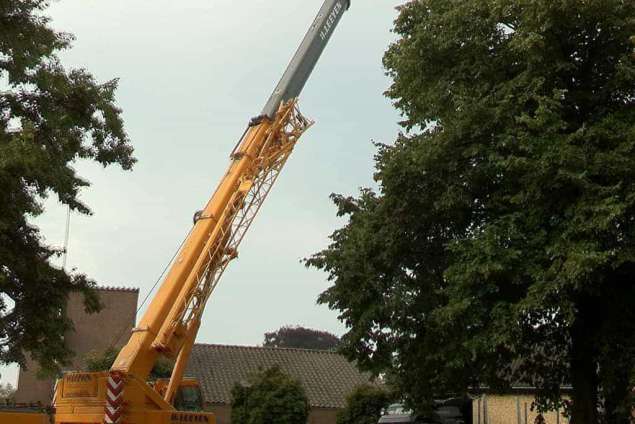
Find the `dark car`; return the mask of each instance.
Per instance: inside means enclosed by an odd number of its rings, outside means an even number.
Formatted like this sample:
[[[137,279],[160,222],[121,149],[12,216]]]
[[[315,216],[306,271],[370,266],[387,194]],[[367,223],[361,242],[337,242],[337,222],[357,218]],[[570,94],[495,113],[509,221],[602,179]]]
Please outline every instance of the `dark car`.
[[[399,404],[392,404],[385,410],[383,415],[380,418],[378,422],[380,424],[407,423],[415,423],[414,418],[411,412],[403,407],[403,405]]]
[[[379,424],[394,424],[403,423],[426,424],[466,424],[458,406],[446,405],[441,405],[437,406],[432,414],[428,416],[416,416],[410,411],[406,409],[400,404],[393,404],[386,409],[385,414],[380,417]]]
[[[418,417],[415,422],[419,424],[464,424],[464,420],[459,407],[455,406],[441,406],[436,408],[431,417]]]

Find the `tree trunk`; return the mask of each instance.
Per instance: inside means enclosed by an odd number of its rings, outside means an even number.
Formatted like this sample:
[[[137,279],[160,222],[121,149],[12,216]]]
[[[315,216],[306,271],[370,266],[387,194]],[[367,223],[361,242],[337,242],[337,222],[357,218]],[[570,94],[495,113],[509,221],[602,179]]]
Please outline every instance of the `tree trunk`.
[[[571,329],[572,346],[571,347],[571,384],[573,385],[571,419],[570,424],[598,424],[598,385],[597,364],[594,349],[592,336],[593,332],[593,323],[588,321],[584,317],[586,314],[582,311]]]

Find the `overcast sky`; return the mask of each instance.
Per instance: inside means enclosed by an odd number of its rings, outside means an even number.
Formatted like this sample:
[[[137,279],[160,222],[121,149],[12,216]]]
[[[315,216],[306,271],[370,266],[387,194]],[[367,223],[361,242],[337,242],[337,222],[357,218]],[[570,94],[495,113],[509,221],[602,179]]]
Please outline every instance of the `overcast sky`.
[[[228,165],[228,156],[249,119],[259,113],[323,0],[134,0],[61,0],[50,7],[54,27],[75,34],[74,47],[61,55],[66,67],[86,67],[100,82],[119,77],[118,101],[139,162],[131,173],[80,162],[75,168],[93,184],[81,196],[94,212],[92,217],[72,216],[68,264],[98,281],[101,285],[138,287],[143,300],[191,225],[193,212],[203,207]],[[353,0],[300,99],[303,113],[317,122],[304,136],[242,244],[239,257],[230,266],[208,304],[198,338],[198,342],[247,345],[262,344],[263,333],[287,325],[301,325],[341,334],[345,331],[336,313],[316,304],[317,295],[329,286],[323,273],[305,268],[299,261],[326,246],[329,234],[342,225],[328,197],[331,193],[355,194],[361,186],[372,186],[374,141],[392,143],[399,130],[399,117],[383,94],[390,82],[382,69],[381,56],[395,35],[390,32],[399,0]],[[62,246],[66,211],[53,199],[48,200],[46,214],[36,221],[49,244]],[[3,381],[15,382],[16,367],[0,368]]]

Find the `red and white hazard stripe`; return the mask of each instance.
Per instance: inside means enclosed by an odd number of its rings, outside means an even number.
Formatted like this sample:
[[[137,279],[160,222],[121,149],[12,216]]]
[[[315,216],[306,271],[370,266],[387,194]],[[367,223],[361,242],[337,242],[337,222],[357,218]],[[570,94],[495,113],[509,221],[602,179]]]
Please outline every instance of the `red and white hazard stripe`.
[[[106,396],[105,417],[104,422],[107,424],[120,424],[123,412],[124,379],[120,373],[116,372],[111,372],[108,379],[107,386]]]

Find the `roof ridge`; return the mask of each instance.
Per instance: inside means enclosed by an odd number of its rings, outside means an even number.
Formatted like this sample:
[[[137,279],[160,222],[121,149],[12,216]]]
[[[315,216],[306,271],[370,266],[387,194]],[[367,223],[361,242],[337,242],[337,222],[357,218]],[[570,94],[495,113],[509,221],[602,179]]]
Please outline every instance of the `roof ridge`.
[[[121,292],[139,292],[139,288],[130,287],[116,286],[98,286],[95,288],[98,292],[99,291],[115,292],[113,291]]]
[[[278,347],[262,346],[244,345],[240,345],[208,343],[195,343],[195,346],[215,347],[224,348],[231,348],[253,350],[264,350],[287,351],[312,352],[313,353],[327,354],[340,355],[337,351],[327,350],[314,349],[300,348]]]

